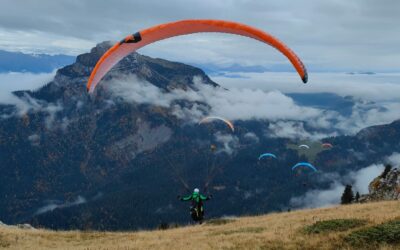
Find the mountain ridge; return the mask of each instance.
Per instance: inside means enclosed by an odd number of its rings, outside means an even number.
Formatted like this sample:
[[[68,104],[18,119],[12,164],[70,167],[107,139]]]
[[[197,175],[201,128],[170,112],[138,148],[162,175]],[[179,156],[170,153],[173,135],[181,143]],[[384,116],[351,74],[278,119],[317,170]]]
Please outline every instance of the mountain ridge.
[[[12,52],[0,50],[0,73],[15,72],[24,72],[43,73],[47,73],[52,72],[56,69],[72,63],[75,57],[71,56],[63,55],[31,54],[26,54],[19,52]]]
[[[209,218],[225,215],[257,214],[288,209],[290,197],[303,194],[313,186],[326,187],[327,183],[311,183],[318,174],[295,176],[290,169],[280,166],[293,166],[296,162],[308,159],[298,151],[288,148],[288,144],[297,143],[294,139],[265,137],[270,121],[236,120],[237,132],[233,135],[218,134],[219,125],[201,126],[177,118],[170,107],[157,106],[146,103],[129,103],[114,97],[106,85],[99,85],[94,96],[88,95],[85,85],[92,69],[99,58],[109,47],[109,43],[101,43],[88,53],[78,56],[75,63],[58,70],[54,79],[38,91],[21,91],[14,93],[30,107],[28,112],[18,116],[16,108],[0,105],[0,113],[9,117],[0,124],[0,169],[3,173],[0,180],[5,186],[0,192],[0,219],[9,224],[28,222],[35,226],[62,229],[128,230],[140,228],[154,228],[162,222],[183,222],[188,220],[186,214],[187,206],[175,200],[176,195],[187,192],[182,184],[182,178],[191,186],[203,187],[209,176],[209,158],[215,157],[218,167],[208,191],[215,194],[216,199],[206,205]],[[353,136],[343,136],[322,139],[335,145],[332,150],[323,150],[317,154],[315,164],[323,171],[334,169],[339,173],[362,168],[383,159],[390,152],[400,152],[399,146],[395,139],[400,137],[400,121],[391,124],[375,127]],[[105,81],[116,79],[121,75],[136,75],[140,81],[145,81],[167,93],[177,90],[195,90],[194,77],[202,77],[201,83],[213,88],[220,88],[202,70],[188,65],[151,58],[134,53],[123,60],[105,77]],[[281,159],[270,166],[260,164],[254,155],[266,148],[273,148]],[[217,158],[210,151],[210,143],[222,149],[232,141],[239,143],[234,154],[220,153]],[[190,109],[198,101],[176,100],[171,104]],[[247,135],[251,132],[258,140],[248,140]],[[208,110],[204,104],[204,116]],[[287,181],[282,186],[282,179]]]

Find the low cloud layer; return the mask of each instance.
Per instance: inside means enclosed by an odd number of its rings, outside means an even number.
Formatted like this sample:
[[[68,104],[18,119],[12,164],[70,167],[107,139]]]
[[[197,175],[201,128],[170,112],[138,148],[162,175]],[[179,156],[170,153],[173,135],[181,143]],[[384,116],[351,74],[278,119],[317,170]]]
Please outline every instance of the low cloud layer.
[[[6,119],[15,116],[22,116],[29,112],[43,112],[46,116],[44,122],[45,127],[48,129],[52,129],[55,121],[57,113],[63,110],[63,106],[62,106],[61,102],[53,103],[40,100],[33,98],[28,94],[24,93],[23,97],[15,97],[15,103],[13,99],[13,101],[7,104],[15,105],[16,109],[13,112],[5,114],[0,114],[0,118]],[[60,124],[60,128],[65,129],[68,124],[68,119],[64,118]]]
[[[241,88],[259,89],[267,91],[271,91],[278,90],[284,93],[334,93],[343,96],[351,96],[368,101],[389,101],[398,100],[400,96],[400,73],[380,73],[371,75],[365,74],[349,74],[341,72],[333,73],[324,73],[310,72],[309,77],[309,82],[306,84],[302,84],[298,76],[295,72],[285,73],[287,72],[266,72],[264,73],[237,73],[244,78],[211,77],[211,78],[224,87],[229,88]]]
[[[70,202],[64,202],[64,203],[57,201],[48,201],[50,202],[46,205],[36,210],[35,215],[38,215],[53,211],[53,210],[58,209],[66,208],[70,207],[75,206],[86,203],[88,201],[82,196],[78,196],[76,199]]]
[[[30,112],[43,112],[46,116],[44,122],[45,127],[48,129],[52,129],[55,121],[57,113],[63,110],[63,106],[61,102],[48,102],[36,99],[32,97],[26,92],[19,96],[14,95],[12,92],[29,90],[34,91],[50,82],[54,77],[54,73],[33,74],[31,73],[7,73],[3,74],[0,74],[0,105],[11,105],[15,106],[15,109],[7,113],[0,114],[0,118],[6,119],[15,116],[22,116]],[[65,129],[68,125],[68,119],[64,118],[60,124],[60,128]]]
[[[200,78],[194,78],[194,87],[199,91],[185,91],[177,89],[167,93],[153,85],[147,82],[140,81],[134,76],[130,76],[126,78],[106,83],[108,87],[116,97],[120,97],[129,102],[152,104],[164,107],[170,107],[173,102],[177,100],[184,100],[200,102],[209,105],[208,115],[221,116],[234,120],[265,119],[273,120],[286,119],[308,119],[320,115],[320,110],[312,108],[303,107],[296,105],[292,99],[278,91],[265,92],[260,90],[244,89],[233,88],[228,90],[221,88],[216,88],[202,83]],[[302,114],[300,118],[299,114]],[[201,107],[196,108],[201,109]]]
[[[298,83],[290,83],[290,79],[284,76],[295,76],[294,74],[280,73],[271,74],[276,78],[268,79],[271,73],[267,73],[262,83],[256,78],[222,81],[224,86],[230,89],[216,88],[209,85],[203,84],[201,77],[194,77],[192,87],[198,91],[177,89],[167,92],[147,82],[141,81],[133,75],[123,76],[104,84],[112,92],[114,96],[127,102],[155,105],[171,109],[172,114],[183,120],[193,123],[197,122],[206,115],[221,116],[231,120],[264,120],[269,122],[269,129],[266,134],[272,137],[300,138],[316,139],[343,134],[353,134],[366,127],[389,123],[400,118],[400,102],[398,98],[400,91],[400,75],[395,74],[371,75],[349,75],[341,73],[331,74],[316,74],[322,81],[306,85]],[[61,103],[46,103],[35,99],[26,94],[21,97],[17,97],[11,93],[17,90],[34,90],[42,86],[51,80],[54,74],[9,73],[11,74],[0,74],[1,89],[0,98],[0,104],[11,104],[16,106],[16,113],[10,115],[22,115],[30,111],[38,111],[47,113],[46,127],[50,129],[57,115],[63,108]],[[303,106],[297,103],[285,93],[301,92],[308,93],[333,92],[342,96],[355,95],[351,100],[354,104],[349,115],[343,115],[332,109],[325,109],[321,107]],[[190,101],[192,105],[184,105],[177,103],[178,99]],[[64,119],[62,123],[64,127],[68,126],[68,119]],[[329,79],[333,79],[329,84],[325,84]],[[282,79],[272,84],[276,79]],[[282,93],[275,89],[282,89]],[[361,98],[364,93],[365,97]]]
[[[335,205],[340,203],[340,198],[343,192],[344,188],[342,184],[338,182],[334,182],[334,183],[330,185],[329,189],[323,190],[313,190],[309,191],[305,194],[299,197],[295,197],[291,198],[290,203],[290,207],[301,208],[314,208]]]
[[[5,73],[0,75],[0,104],[5,104],[22,105],[21,100],[13,95],[12,92],[22,90],[35,90],[43,86],[52,80],[55,74],[56,73],[45,73],[41,74],[25,73]]]
[[[335,136],[339,134],[336,132],[328,133],[324,133],[316,131],[307,131],[304,126],[305,121],[277,121],[269,124],[269,129],[266,134],[267,137],[278,138],[302,139],[309,139],[318,140],[330,136]]]
[[[353,134],[366,127],[377,125],[381,125],[390,123],[396,120],[400,119],[400,112],[399,114],[400,106],[400,102],[387,102],[376,104],[372,106],[359,102],[353,107],[352,113],[350,117],[338,117],[339,121],[336,126],[342,131],[351,134]]]
[[[319,111],[318,115],[311,116],[313,119],[307,119],[305,114],[304,119],[295,119],[300,120],[309,121],[309,125],[318,128],[327,128],[333,125],[331,120],[335,120],[335,129],[342,133],[349,134],[353,134],[357,132],[361,129],[369,126],[385,124],[389,123],[400,118],[400,114],[398,111],[400,108],[400,74],[390,73],[385,73],[372,75],[364,74],[328,73],[314,73],[310,74],[310,80],[308,84],[300,84],[298,77],[295,73],[280,73],[268,72],[266,73],[240,73],[244,78],[213,77],[213,79],[224,87],[229,88],[236,88],[241,91],[250,89],[271,92],[279,90],[283,93],[333,93],[343,97],[351,96],[355,104],[352,108],[351,116],[346,117],[338,114],[333,110]],[[301,124],[290,122],[283,126],[284,124],[276,124],[276,133],[281,136],[293,137],[293,133],[313,137],[313,135],[308,135],[303,129]],[[303,112],[299,112],[297,115],[303,117]]]
[[[333,136],[341,134],[353,134],[368,126],[390,123],[395,120],[400,118],[398,111],[400,107],[400,101],[392,99],[399,93],[392,94],[374,102],[354,99],[354,104],[350,115],[346,116],[340,114],[335,110],[328,110],[321,108],[299,105],[290,97],[275,89],[264,90],[260,88],[243,87],[242,85],[234,85],[228,90],[221,88],[216,88],[202,83],[202,79],[198,77],[193,78],[193,87],[199,91],[177,89],[167,92],[147,82],[138,80],[135,76],[131,75],[117,80],[115,79],[105,84],[111,91],[115,97],[119,97],[128,102],[152,104],[172,109],[174,115],[183,120],[197,122],[206,115],[221,116],[231,120],[264,120],[270,122],[268,135],[273,137],[304,138],[318,139],[328,136]],[[185,100],[196,103],[189,107],[177,104],[176,100]],[[380,83],[374,83],[375,94]],[[393,84],[395,90],[400,84]],[[356,82],[354,86],[358,87],[360,83]],[[311,86],[309,92],[313,92]]]
[[[239,144],[239,140],[237,137],[230,134],[223,134],[219,132],[218,131],[215,135],[215,141],[222,145],[222,148],[218,149],[216,153],[224,152],[228,154],[229,155],[233,154],[240,145]]]
[[[361,169],[357,171],[352,171],[343,176],[340,176],[336,173],[326,173],[321,177],[320,181],[327,182],[331,182],[329,189],[319,189],[311,190],[299,197],[293,197],[290,201],[290,205],[296,208],[310,208],[330,206],[339,204],[346,184],[350,184],[353,188],[353,192],[358,192],[361,194],[368,194],[368,186],[371,182],[371,181],[382,173],[384,169],[384,164],[381,163],[377,163]],[[395,167],[400,168],[400,153],[394,153],[386,158],[385,162],[390,163]]]
[[[28,140],[30,141],[32,146],[39,146],[40,144],[40,135],[36,134],[31,134],[33,135],[28,136]]]
[[[398,168],[400,168],[400,153],[395,153],[391,155],[392,156],[387,157],[386,161],[394,166]]]

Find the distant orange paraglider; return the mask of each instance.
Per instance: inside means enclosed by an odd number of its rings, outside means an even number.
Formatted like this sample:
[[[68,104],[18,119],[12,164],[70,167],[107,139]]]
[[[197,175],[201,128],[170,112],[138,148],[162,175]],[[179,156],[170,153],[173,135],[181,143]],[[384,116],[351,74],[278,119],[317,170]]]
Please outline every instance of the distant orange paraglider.
[[[326,149],[333,148],[333,145],[329,143],[324,143],[323,142],[322,147]]]
[[[201,124],[208,123],[214,120],[218,120],[223,122],[230,128],[233,133],[235,130],[233,123],[227,119],[222,117],[214,116],[209,116],[204,118],[198,123]]]

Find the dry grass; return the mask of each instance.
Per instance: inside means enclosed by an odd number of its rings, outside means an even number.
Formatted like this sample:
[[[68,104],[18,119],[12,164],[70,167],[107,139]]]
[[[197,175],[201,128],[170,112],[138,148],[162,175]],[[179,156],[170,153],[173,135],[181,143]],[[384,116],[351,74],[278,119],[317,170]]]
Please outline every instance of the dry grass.
[[[121,232],[112,233],[108,232],[53,231],[41,230],[27,230],[8,228],[0,228],[0,248],[15,249],[83,249],[87,250],[94,249],[352,249],[350,245],[346,245],[344,239],[347,235],[357,229],[321,234],[304,234],[304,227],[321,220],[342,219],[358,219],[367,220],[368,224],[360,228],[382,223],[400,216],[400,202],[396,201],[364,204],[360,204],[322,209],[304,210],[286,213],[276,213],[263,216],[238,218],[228,223],[191,226],[161,231]],[[399,249],[399,246],[379,245],[376,249]],[[369,246],[362,246],[363,250]]]

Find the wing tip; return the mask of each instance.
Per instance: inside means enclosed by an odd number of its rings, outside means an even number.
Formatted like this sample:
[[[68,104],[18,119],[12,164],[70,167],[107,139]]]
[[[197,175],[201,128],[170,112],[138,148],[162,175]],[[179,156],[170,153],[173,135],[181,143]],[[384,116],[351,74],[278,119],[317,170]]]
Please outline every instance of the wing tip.
[[[93,90],[91,86],[87,85],[86,88],[86,90],[88,94],[92,94]]]
[[[308,75],[306,71],[304,75],[302,78],[303,83],[306,84],[308,81]]]

